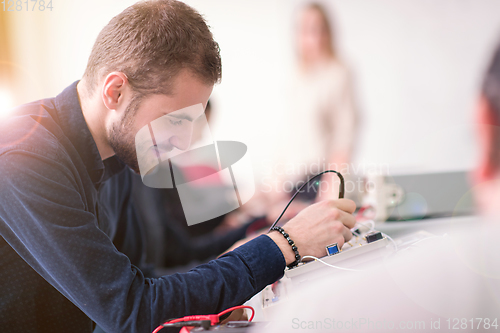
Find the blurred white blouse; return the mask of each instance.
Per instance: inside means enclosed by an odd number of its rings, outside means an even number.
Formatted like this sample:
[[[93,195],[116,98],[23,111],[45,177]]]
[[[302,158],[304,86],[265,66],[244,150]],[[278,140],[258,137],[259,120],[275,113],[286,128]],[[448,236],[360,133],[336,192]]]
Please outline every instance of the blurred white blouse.
[[[323,63],[306,71],[298,70],[294,73],[288,98],[289,106],[287,113],[284,150],[284,160],[288,169],[292,166],[296,167],[301,176],[304,174],[304,167],[308,168],[305,173],[313,173],[327,168],[328,164],[332,162],[339,163],[348,162],[352,153],[355,136],[356,120],[356,112],[353,97],[350,74],[342,64],[335,60],[330,60],[326,63]]]

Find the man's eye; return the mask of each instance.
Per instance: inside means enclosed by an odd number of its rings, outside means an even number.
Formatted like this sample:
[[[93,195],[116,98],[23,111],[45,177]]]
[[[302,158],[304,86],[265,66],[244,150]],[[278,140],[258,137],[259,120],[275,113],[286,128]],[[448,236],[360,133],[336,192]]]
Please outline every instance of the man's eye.
[[[180,120],[176,120],[178,121],[170,119],[171,124],[175,126],[179,126],[182,125],[182,119]]]

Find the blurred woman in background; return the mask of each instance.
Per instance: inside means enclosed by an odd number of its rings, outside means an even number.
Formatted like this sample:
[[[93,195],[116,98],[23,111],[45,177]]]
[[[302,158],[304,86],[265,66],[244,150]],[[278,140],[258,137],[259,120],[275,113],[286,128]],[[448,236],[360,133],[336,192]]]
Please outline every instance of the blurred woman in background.
[[[356,113],[353,97],[352,86],[349,71],[339,58],[334,45],[334,33],[325,8],[316,3],[309,3],[302,8],[299,13],[296,35],[296,43],[298,59],[298,65],[294,73],[289,100],[290,104],[286,140],[286,173],[285,177],[289,179],[302,180],[326,169],[345,170],[351,160],[356,132]],[[330,194],[336,194],[329,185],[329,194],[323,193],[322,198],[328,198]],[[331,181],[332,174],[329,174],[322,179]],[[293,169],[293,175],[289,174]]]

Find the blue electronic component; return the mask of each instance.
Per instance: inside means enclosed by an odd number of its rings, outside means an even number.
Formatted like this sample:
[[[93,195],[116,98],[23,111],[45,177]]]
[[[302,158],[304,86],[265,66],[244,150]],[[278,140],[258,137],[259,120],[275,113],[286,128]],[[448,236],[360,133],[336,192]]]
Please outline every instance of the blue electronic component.
[[[327,255],[330,256],[334,255],[340,252],[339,249],[338,245],[339,244],[336,243],[326,246]]]

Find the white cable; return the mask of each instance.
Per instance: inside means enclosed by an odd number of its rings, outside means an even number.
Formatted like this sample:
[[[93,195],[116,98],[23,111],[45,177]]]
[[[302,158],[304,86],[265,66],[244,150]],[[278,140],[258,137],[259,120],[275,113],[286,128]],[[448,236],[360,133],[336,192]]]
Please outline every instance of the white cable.
[[[330,267],[342,270],[352,271],[356,271],[359,272],[360,270],[353,269],[340,267],[329,264],[322,260],[316,257],[312,256],[303,256],[302,259],[306,259],[308,258],[313,259],[320,262],[325,265]]]
[[[413,248],[414,247],[418,249],[422,248],[421,247],[416,245],[417,244],[424,241],[435,238],[440,237],[445,238],[449,235],[446,233],[442,236],[439,236],[435,235],[424,238],[417,241],[411,244],[399,252],[406,251],[407,251]]]
[[[361,235],[360,233],[353,230],[354,229],[359,228],[359,226],[364,226],[366,227],[365,223],[369,223],[371,226],[368,232],[370,232],[374,230],[375,228],[375,224],[373,220],[367,220],[369,221],[361,222],[357,222],[355,226],[351,231],[358,236],[362,236]]]
[[[414,246],[419,243],[425,241],[429,239],[440,237],[444,237],[443,238],[447,236],[447,234],[446,234],[442,236],[437,236],[435,235],[427,237],[423,239],[419,240],[409,246]]]
[[[398,249],[398,247],[396,243],[393,239],[393,238],[384,233],[382,233],[383,236],[389,239],[392,243],[394,247],[394,250],[397,251]]]
[[[371,226],[370,231],[374,230],[375,228],[375,222],[372,220],[366,220],[368,221],[357,223],[357,224],[365,226],[366,223],[369,223]]]
[[[443,236],[437,236],[435,235],[424,238],[417,241],[409,245],[408,248],[410,248],[414,246],[418,248],[420,247],[415,245],[417,244],[424,241],[435,238],[440,237],[444,238],[448,236],[446,232]]]

